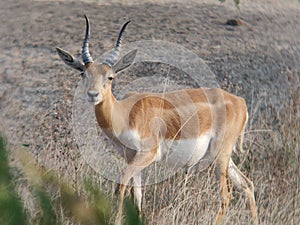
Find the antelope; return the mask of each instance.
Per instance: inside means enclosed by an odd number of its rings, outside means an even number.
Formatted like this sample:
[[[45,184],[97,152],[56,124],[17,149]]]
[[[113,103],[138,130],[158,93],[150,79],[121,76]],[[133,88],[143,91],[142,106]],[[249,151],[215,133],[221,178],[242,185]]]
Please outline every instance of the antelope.
[[[137,208],[141,213],[142,205],[141,171],[152,163],[164,160],[169,168],[190,168],[197,164],[204,168],[214,165],[216,177],[220,187],[221,204],[215,220],[215,224],[220,224],[225,214],[231,199],[231,191],[229,179],[240,190],[244,192],[250,203],[250,208],[255,224],[259,224],[256,208],[253,183],[237,167],[231,158],[232,153],[237,143],[241,152],[245,127],[248,119],[248,114],[245,100],[218,88],[208,88],[186,89],[163,93],[131,93],[121,100],[117,100],[112,92],[112,83],[118,73],[131,65],[134,61],[137,50],[130,51],[118,61],[121,45],[121,38],[126,27],[130,21],[126,22],[120,30],[115,47],[109,56],[100,64],[94,63],[89,51],[90,23],[85,15],[86,29],[82,49],[82,62],[66,51],[57,47],[57,52],[61,59],[69,66],[80,71],[82,78],[86,80],[86,92],[87,100],[94,104],[96,120],[106,136],[112,140],[117,150],[126,161],[126,166],[120,175],[119,186],[119,202],[116,223],[121,224],[122,216],[124,192],[131,179],[133,180],[133,191]]]

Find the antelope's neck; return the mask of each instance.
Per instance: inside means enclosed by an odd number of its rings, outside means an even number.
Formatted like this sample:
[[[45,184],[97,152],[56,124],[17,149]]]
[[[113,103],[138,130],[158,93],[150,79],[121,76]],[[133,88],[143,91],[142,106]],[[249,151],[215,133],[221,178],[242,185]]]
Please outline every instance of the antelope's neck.
[[[95,113],[97,121],[99,125],[102,129],[103,130],[111,129],[112,127],[112,113],[113,107],[117,104],[117,100],[116,99],[112,93],[111,93],[106,96],[105,97],[102,102],[95,106]]]

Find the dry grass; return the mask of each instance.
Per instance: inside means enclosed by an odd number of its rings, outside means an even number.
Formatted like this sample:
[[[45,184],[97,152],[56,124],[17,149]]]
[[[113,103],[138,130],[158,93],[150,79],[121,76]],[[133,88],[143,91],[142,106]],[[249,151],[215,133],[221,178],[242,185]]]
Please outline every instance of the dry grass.
[[[284,71],[290,88],[289,100],[284,103],[281,109],[273,107],[263,97],[250,107],[251,116],[244,144],[245,154],[233,157],[241,169],[254,182],[259,216],[261,224],[298,224],[300,216],[300,154],[299,150],[300,134],[299,112],[300,102],[300,84],[297,71]],[[214,177],[213,169],[200,172],[196,169],[187,176],[183,170],[163,183],[144,187],[143,190],[145,194],[143,199],[144,217],[148,224],[212,224],[216,215],[219,204],[218,186]],[[113,219],[116,206],[117,198],[112,194],[116,184],[102,178],[88,166],[79,154],[71,130],[70,115],[63,114],[64,108],[61,104],[52,114],[45,115],[43,125],[40,129],[40,134],[43,138],[42,145],[31,146],[36,150],[34,161],[43,166],[43,170],[54,173],[58,181],[68,180],[68,188],[80,196],[81,201],[94,205],[93,194],[85,189],[86,179],[94,187],[98,187],[113,202],[111,211]],[[20,173],[14,173],[19,194],[24,201],[30,224],[39,224],[43,210],[37,197],[32,190],[32,182],[23,182],[25,176]],[[233,188],[233,198],[226,216],[223,224],[252,224],[251,216],[245,197]],[[70,217],[62,200],[65,191],[61,188],[54,188],[50,185],[46,188],[48,198],[54,208],[55,224],[78,224],[77,216]]]
[[[34,114],[23,106],[21,100],[31,102],[28,92],[17,92],[13,96],[8,90],[9,100],[1,102],[1,108],[12,102],[15,107],[9,107],[2,118],[11,119],[15,123],[2,125],[4,121],[0,121],[2,128],[10,131],[25,140],[23,148],[33,153],[32,163],[37,163],[44,174],[54,173],[55,181],[46,181],[43,187],[47,192],[37,194],[34,182],[30,182],[31,174],[25,174],[16,154],[16,150],[19,146],[10,146],[10,163],[13,174],[13,184],[24,205],[29,224],[43,224],[43,215],[53,215],[52,224],[79,224],[80,218],[70,214],[71,208],[63,204],[62,197],[66,193],[60,185],[66,183],[68,192],[80,199],[81,207],[105,207],[96,204],[95,186],[105,193],[111,204],[112,223],[118,199],[114,194],[115,183],[106,180],[88,166],[79,153],[72,129],[72,112],[73,90],[76,74],[64,67],[51,50],[44,49],[47,44],[52,47],[56,45],[69,46],[81,42],[81,36],[77,35],[80,26],[76,23],[70,25],[70,20],[77,17],[69,14],[89,9],[90,15],[100,15],[99,11],[103,10],[103,6],[96,7],[84,6],[80,4],[65,5],[58,14],[52,15],[52,26],[48,17],[40,16],[44,23],[35,23],[33,31],[25,26],[32,26],[31,20],[25,20],[35,13],[29,9],[44,11],[31,6],[31,1],[28,6],[28,12],[22,9],[7,16],[3,14],[5,18],[12,18],[12,14],[20,14],[24,17],[16,17],[15,24],[23,24],[25,28],[19,29],[7,29],[6,27],[19,27],[10,23],[11,19],[4,24],[5,32],[16,31],[3,36],[3,44],[17,42],[16,53],[11,49],[2,56],[11,56],[3,61],[7,82],[12,89],[22,86],[29,88],[38,101],[31,106],[36,108],[40,101],[48,103],[38,111],[33,107]],[[234,160],[242,171],[254,182],[259,216],[261,224],[299,224],[300,212],[300,92],[299,71],[295,70],[282,71],[289,85],[287,101],[281,103],[281,107],[272,105],[264,95],[253,96],[251,105],[249,102],[250,121],[244,143],[245,155],[234,155]],[[183,170],[163,183],[144,187],[145,196],[143,200],[144,216],[148,224],[210,224],[214,221],[219,205],[218,187],[215,180],[213,170],[199,172],[195,170],[187,178]],[[223,224],[252,224],[250,212],[244,196],[233,188],[233,198]],[[262,23],[252,20],[255,25],[254,31],[228,32],[230,37],[235,34],[238,38],[249,33],[251,38],[259,40],[266,38],[268,44],[274,36],[278,37],[288,35],[283,32],[279,35],[278,31],[269,33],[270,37],[258,36],[255,31],[261,35],[266,28],[272,29],[271,24],[279,23],[279,17],[270,17],[271,22],[262,27],[265,17],[254,11],[247,19],[257,16]],[[94,22],[95,32],[102,35],[112,31],[117,27],[103,26],[113,13],[125,19],[124,9],[112,13],[108,10],[103,11],[103,17],[97,17],[100,23]],[[223,13],[215,14],[213,10],[210,14],[203,14],[208,20],[201,36],[214,30],[213,35],[223,37],[223,33],[216,33],[224,30],[216,18]],[[151,37],[159,30],[165,30],[163,26],[159,26],[147,34],[143,33],[150,26],[146,21],[155,24],[149,17],[145,17],[141,6],[141,16],[134,14],[137,18],[146,20],[141,34],[131,35],[138,40],[142,37]],[[234,80],[229,77],[222,87],[234,93],[241,93],[239,87],[228,83]],[[190,43],[171,33],[169,36],[180,42],[192,47],[199,44],[198,36]],[[67,17],[67,22],[62,24],[54,19],[66,14],[67,8],[72,8]],[[227,65],[228,61],[220,61],[223,52],[217,52],[218,59],[209,65]],[[294,60],[298,66],[297,56],[284,59],[280,65]],[[231,73],[224,66],[213,71],[222,70],[221,76]],[[271,71],[256,71],[256,67],[249,72],[268,73],[265,79],[269,79]],[[263,64],[272,67],[269,61],[262,61],[252,63],[256,66]],[[265,50],[259,51],[261,45],[257,45],[254,59]],[[49,8],[49,14],[60,10],[55,6]],[[211,45],[233,47],[217,41]],[[38,87],[46,92],[41,95],[34,91]],[[22,61],[23,71],[19,69],[16,59]],[[169,17],[175,14],[166,14],[168,7],[164,6],[164,16]],[[180,16],[189,19],[190,10]],[[36,45],[44,50],[36,55]],[[61,91],[62,94],[52,94],[52,89]],[[94,43],[94,47],[103,50],[103,46]],[[196,7],[192,17],[199,16]],[[287,42],[287,45],[297,46],[296,42]],[[28,57],[25,53],[29,48],[32,56]],[[39,78],[30,83],[30,76]],[[247,51],[245,59],[252,56]],[[20,122],[23,127],[13,127]],[[135,7],[127,9],[131,14]],[[41,61],[29,61],[30,57]],[[278,54],[280,61],[285,55]],[[238,50],[236,59],[240,59],[240,54]],[[238,65],[246,62],[235,61]],[[86,181],[92,189],[87,189]],[[47,208],[47,204],[51,204],[53,208]],[[19,41],[13,40],[20,35]],[[204,10],[216,9],[204,7]],[[27,31],[21,36],[21,30]],[[56,40],[48,44],[48,40]],[[15,118],[23,118],[15,122]],[[263,9],[269,12],[269,7]],[[160,40],[160,35],[154,37]],[[32,174],[35,178],[41,176]],[[17,140],[9,137],[10,141]],[[44,31],[40,26],[46,27]],[[280,14],[280,10],[274,10]],[[172,26],[178,26],[175,22]],[[204,36],[208,39],[212,36]],[[65,33],[60,31],[66,29]],[[25,55],[23,59],[20,55]]]
[[[268,105],[264,105],[265,110],[259,111],[252,115],[253,122],[249,127],[244,145],[244,149],[246,149],[246,154],[235,158],[235,162],[239,162],[239,166],[246,175],[251,178],[254,183],[259,216],[261,224],[298,224],[300,216],[300,126],[299,102],[300,90],[299,76],[296,71],[286,71],[287,78],[290,85],[290,93],[289,100],[282,105],[281,111]],[[185,176],[183,173],[156,187],[147,187],[146,202],[147,217],[151,224],[212,224],[218,208],[219,201],[217,192],[218,188],[212,172],[209,171],[200,173],[196,172],[189,176],[188,182],[185,187],[183,180]],[[233,189],[233,198],[223,224],[252,224],[250,212],[245,198],[238,190]],[[267,100],[263,98],[259,104],[266,104]],[[154,200],[156,207],[153,207]]]

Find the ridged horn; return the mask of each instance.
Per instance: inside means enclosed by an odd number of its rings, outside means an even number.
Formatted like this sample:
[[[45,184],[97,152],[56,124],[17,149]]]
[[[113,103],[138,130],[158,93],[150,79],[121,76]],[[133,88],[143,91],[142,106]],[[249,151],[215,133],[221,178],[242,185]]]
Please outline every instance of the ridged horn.
[[[84,16],[86,21],[86,30],[85,37],[83,42],[82,51],[82,59],[85,64],[93,62],[93,60],[89,52],[89,42],[88,44],[89,40],[90,32],[90,27],[88,18],[85,14]]]
[[[115,64],[119,55],[121,46],[121,41],[123,33],[126,27],[130,22],[131,21],[127,21],[122,27],[119,33],[119,34],[116,44],[115,48],[111,53],[103,62],[105,64],[111,67]]]

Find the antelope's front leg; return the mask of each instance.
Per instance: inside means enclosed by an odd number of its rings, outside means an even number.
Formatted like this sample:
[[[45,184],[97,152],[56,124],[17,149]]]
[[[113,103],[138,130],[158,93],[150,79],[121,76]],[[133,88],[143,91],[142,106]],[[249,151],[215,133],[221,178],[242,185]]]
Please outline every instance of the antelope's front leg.
[[[138,172],[133,178],[133,187],[134,201],[136,206],[137,206],[139,213],[141,213],[142,207],[142,195],[141,178],[141,172]]]
[[[127,185],[130,179],[134,177],[137,177],[138,175],[144,168],[148,166],[154,161],[157,150],[158,149],[154,149],[150,151],[140,152],[138,152],[131,162],[130,162],[124,170],[121,177],[119,187],[120,196],[119,197],[119,202],[118,211],[116,219],[116,225],[121,225],[122,223],[122,219],[123,203],[125,191]],[[141,205],[141,196],[140,194],[139,202],[136,203],[140,204],[138,206],[140,211]],[[139,194],[139,192],[136,193]]]

